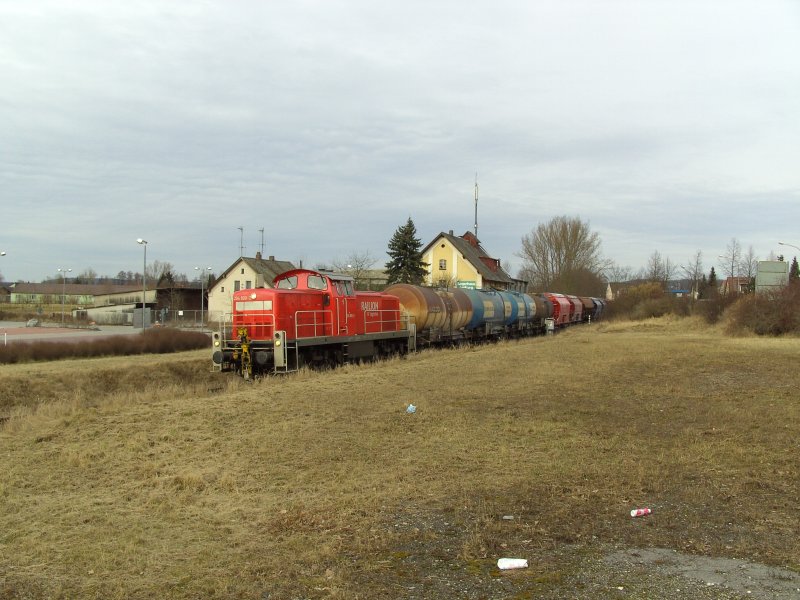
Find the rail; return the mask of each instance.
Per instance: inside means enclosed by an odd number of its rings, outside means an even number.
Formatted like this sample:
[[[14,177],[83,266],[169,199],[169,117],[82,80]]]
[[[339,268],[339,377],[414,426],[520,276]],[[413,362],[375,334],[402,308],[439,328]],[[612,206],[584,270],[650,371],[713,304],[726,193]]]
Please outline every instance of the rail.
[[[333,334],[332,328],[333,320],[331,310],[324,310],[322,311],[299,311],[295,312],[295,339],[314,337],[319,337]],[[310,315],[309,321],[303,318],[304,315]],[[310,330],[310,334],[306,333]]]
[[[274,333],[275,327],[275,320],[273,314],[260,312],[242,312],[237,315],[236,321],[232,323],[234,330],[243,327],[248,328],[249,334],[250,339],[271,339]]]
[[[249,338],[254,339],[271,339],[276,328],[274,314],[259,312],[239,312],[234,322],[232,313],[225,313],[219,324],[220,338],[224,342],[237,340],[233,331],[241,327],[246,327],[250,330]],[[334,324],[333,311],[328,310],[295,311],[294,338],[299,339],[334,335]],[[409,329],[414,317],[394,309],[383,309],[375,311],[364,311],[362,319],[364,333],[381,333]]]
[[[390,331],[395,331],[403,328],[407,329],[408,321],[408,315],[400,315],[400,311],[396,309],[383,309],[375,311],[365,311],[363,314],[364,332],[369,333],[374,333]],[[379,329],[369,329],[377,325]],[[405,323],[406,327],[402,327]]]

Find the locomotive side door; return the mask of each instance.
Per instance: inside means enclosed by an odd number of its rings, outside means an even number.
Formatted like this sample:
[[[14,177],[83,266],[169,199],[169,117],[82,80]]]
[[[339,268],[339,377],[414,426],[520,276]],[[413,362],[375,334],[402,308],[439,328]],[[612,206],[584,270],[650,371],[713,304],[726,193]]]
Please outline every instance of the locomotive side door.
[[[347,298],[345,297],[336,297],[337,307],[338,334],[344,336],[349,335],[348,321]]]
[[[337,293],[336,299],[337,307],[338,334],[344,336],[354,335],[356,332],[355,295],[352,282],[345,280],[332,281]]]

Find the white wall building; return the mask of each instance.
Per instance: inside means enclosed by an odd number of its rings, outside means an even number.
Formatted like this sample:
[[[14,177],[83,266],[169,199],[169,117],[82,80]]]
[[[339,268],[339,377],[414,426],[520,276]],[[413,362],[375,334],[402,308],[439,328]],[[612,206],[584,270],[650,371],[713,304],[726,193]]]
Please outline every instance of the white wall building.
[[[282,273],[294,269],[294,265],[288,261],[277,261],[273,255],[264,260],[258,252],[254,258],[246,257],[240,257],[220,276],[208,290],[208,321],[225,322],[229,321],[232,310],[232,296],[235,291],[255,288],[272,287],[275,278]]]

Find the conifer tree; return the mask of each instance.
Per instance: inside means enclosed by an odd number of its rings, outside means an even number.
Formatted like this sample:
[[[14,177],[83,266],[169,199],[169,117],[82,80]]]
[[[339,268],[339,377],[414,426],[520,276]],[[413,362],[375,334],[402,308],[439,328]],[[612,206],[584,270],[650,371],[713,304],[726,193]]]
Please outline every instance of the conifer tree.
[[[408,283],[418,285],[422,283],[427,271],[427,263],[423,263],[421,250],[422,246],[421,242],[416,236],[416,228],[410,216],[407,223],[399,227],[390,240],[387,253],[390,257],[390,261],[385,264],[388,277],[388,283]]]
[[[798,263],[797,257],[795,256],[791,264],[789,271],[789,282],[792,283],[797,282],[800,277],[800,267]]]
[[[707,293],[708,284],[708,280],[705,274],[703,274],[699,284],[698,294],[698,298],[703,298],[701,299],[707,298],[708,294]]]
[[[709,275],[707,285],[707,289],[709,293],[708,296],[715,296],[717,291],[717,277],[716,272],[714,267],[712,265]]]

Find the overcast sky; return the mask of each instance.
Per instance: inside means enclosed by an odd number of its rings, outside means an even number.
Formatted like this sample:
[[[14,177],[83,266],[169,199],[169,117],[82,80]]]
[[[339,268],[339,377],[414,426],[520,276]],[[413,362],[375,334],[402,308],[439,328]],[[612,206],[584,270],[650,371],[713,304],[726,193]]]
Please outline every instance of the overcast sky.
[[[113,276],[120,271],[142,271],[143,251],[136,238],[147,239],[147,261],[159,260],[192,277],[196,266],[210,266],[219,274],[239,257],[242,238],[246,257],[260,250],[263,228],[264,254],[310,266],[368,251],[381,267],[393,232],[411,216],[424,245],[442,230],[461,234],[473,228],[475,175],[479,181],[478,236],[489,253],[518,269],[522,235],[558,215],[579,217],[601,236],[603,256],[638,270],[655,251],[679,265],[701,249],[706,273],[733,238],[765,259],[771,252],[800,253],[777,245],[779,240],[800,246],[800,2],[762,0],[400,1],[135,0],[0,0],[0,251],[0,271],[7,280],[41,281],[61,267]]]

